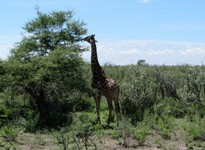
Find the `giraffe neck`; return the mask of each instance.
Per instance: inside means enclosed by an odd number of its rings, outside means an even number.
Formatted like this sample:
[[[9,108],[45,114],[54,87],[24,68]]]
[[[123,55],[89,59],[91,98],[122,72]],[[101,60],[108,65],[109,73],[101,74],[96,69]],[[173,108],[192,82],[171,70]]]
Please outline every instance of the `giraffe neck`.
[[[97,48],[95,42],[91,43],[91,51],[92,49],[91,56],[91,67],[93,75],[93,78],[97,79],[95,80],[100,80],[105,78],[105,75],[103,70],[99,63],[97,53]]]

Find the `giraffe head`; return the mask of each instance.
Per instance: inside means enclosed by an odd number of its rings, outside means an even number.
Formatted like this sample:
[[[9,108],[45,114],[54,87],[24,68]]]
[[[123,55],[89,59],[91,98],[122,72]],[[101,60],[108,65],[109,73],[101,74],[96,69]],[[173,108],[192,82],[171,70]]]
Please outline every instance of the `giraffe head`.
[[[95,39],[95,34],[91,34],[93,35],[90,35],[84,38],[83,40],[91,44],[91,43],[96,42],[97,42]]]

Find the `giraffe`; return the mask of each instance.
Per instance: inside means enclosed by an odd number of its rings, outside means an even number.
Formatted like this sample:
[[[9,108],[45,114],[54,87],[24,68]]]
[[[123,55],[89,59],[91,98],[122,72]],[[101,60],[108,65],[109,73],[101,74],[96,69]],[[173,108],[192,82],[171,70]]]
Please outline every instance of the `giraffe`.
[[[117,126],[119,126],[119,113],[120,109],[119,102],[119,87],[113,79],[106,77],[105,73],[101,66],[100,65],[98,60],[96,42],[97,42],[95,39],[95,34],[85,37],[87,38],[82,39],[87,42],[91,45],[91,68],[93,76],[92,79],[92,84],[91,84],[93,91],[93,96],[95,100],[96,104],[97,119],[97,123],[101,124],[100,115],[100,105],[101,97],[103,96],[106,98],[108,106],[109,112],[108,120],[107,122],[109,127],[112,116],[113,106],[113,102],[114,102],[115,110],[117,121]]]

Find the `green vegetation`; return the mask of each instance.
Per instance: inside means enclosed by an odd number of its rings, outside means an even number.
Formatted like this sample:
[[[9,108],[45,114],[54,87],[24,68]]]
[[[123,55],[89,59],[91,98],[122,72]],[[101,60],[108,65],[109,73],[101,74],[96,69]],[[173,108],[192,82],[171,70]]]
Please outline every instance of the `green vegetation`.
[[[114,122],[109,126],[105,125],[108,114],[106,101],[102,100],[101,111],[102,125],[96,124],[95,104],[94,100],[91,96],[91,73],[90,64],[84,62],[81,56],[82,52],[87,50],[80,47],[81,38],[88,32],[84,23],[78,20],[73,19],[73,13],[69,11],[52,12],[48,14],[44,14],[37,9],[37,17],[27,23],[24,28],[26,33],[22,40],[11,51],[11,56],[6,60],[0,60],[0,147],[7,149],[23,149],[22,146],[28,146],[33,149],[38,149],[51,146],[57,149],[108,149],[128,147],[135,148],[146,147],[152,147],[166,149],[175,149],[185,147],[191,149],[197,148],[205,149],[205,66],[191,66],[187,65],[175,66],[152,66],[148,64],[143,60],[139,60],[136,65],[118,66],[107,64],[103,67],[108,76],[112,76],[118,83],[120,87],[120,94],[121,116],[120,126],[117,128]]]

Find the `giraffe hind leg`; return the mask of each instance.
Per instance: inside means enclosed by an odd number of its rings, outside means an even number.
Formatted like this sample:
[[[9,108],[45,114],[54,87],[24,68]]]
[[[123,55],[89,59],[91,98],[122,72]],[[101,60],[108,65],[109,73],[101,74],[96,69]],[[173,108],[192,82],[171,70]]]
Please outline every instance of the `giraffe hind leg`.
[[[115,106],[115,110],[117,122],[117,126],[119,126],[119,122],[120,114],[120,107],[118,99],[114,101]]]
[[[108,126],[110,125],[110,122],[114,120],[114,116],[112,115],[113,107],[112,100],[108,99],[107,100],[109,112],[109,114],[107,122]]]

